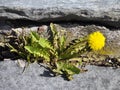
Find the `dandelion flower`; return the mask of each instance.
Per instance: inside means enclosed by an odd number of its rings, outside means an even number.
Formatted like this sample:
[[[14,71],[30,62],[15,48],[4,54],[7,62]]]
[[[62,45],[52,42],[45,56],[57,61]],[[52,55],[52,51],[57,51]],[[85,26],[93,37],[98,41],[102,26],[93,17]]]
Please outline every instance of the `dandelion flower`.
[[[88,37],[88,43],[89,47],[93,50],[98,50],[102,49],[105,45],[105,39],[106,39],[102,33],[98,31],[91,33]]]

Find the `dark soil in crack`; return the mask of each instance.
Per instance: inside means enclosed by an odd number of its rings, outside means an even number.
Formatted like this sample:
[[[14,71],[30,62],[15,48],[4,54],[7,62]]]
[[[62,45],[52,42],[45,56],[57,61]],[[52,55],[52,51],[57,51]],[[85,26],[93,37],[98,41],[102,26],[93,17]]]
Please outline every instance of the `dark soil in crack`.
[[[118,31],[120,32],[120,28],[118,22],[116,23],[117,22],[107,22],[91,21],[56,21],[52,23],[54,23],[59,24],[61,27],[66,28],[69,30],[70,29],[73,33],[78,32],[78,34],[75,34],[77,38],[77,35],[80,35],[81,33],[86,34],[86,32],[88,33],[88,31],[82,31],[85,29],[83,29],[83,30],[79,28],[84,28],[84,27],[88,26],[92,26],[93,25],[97,27],[104,27],[101,29],[105,29],[102,31],[106,30],[105,33],[106,35],[110,33]],[[8,31],[12,29],[13,28],[20,28],[25,27],[29,28],[34,27],[39,27],[43,25],[45,25],[50,26],[48,25],[52,22],[42,22],[42,23],[38,21],[37,23],[37,21],[23,20],[4,20],[6,21],[2,20],[4,21],[0,21],[0,30],[8,30]],[[85,64],[88,64],[100,66],[104,66],[118,68],[120,65],[118,58],[116,58],[114,56],[110,57],[109,58],[107,57],[103,59],[105,60],[101,61],[96,61],[85,62]],[[17,56],[15,55],[14,54],[9,52],[8,49],[9,48],[0,48],[1,53],[0,54],[0,59],[3,60],[5,59],[3,58],[9,58],[14,59],[14,56]],[[111,37],[113,38],[117,38],[113,36],[117,35],[116,34]],[[116,36],[119,38],[118,36],[120,35]],[[90,32],[93,30],[89,31]],[[118,32],[116,33],[119,34]],[[112,24],[114,23],[114,25]],[[99,58],[97,59],[99,60]]]

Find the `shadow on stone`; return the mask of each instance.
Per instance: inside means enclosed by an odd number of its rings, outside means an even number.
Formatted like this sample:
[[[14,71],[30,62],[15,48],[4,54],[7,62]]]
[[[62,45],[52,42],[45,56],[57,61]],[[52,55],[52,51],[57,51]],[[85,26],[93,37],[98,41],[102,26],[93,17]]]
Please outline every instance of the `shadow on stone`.
[[[49,70],[45,70],[42,75],[41,73],[40,76],[47,77],[54,77],[55,75]]]
[[[49,68],[46,70],[44,70],[43,74],[40,74],[40,78],[41,76],[44,77],[55,77],[56,76]],[[59,76],[62,77],[64,80],[69,81],[66,76],[65,74]]]

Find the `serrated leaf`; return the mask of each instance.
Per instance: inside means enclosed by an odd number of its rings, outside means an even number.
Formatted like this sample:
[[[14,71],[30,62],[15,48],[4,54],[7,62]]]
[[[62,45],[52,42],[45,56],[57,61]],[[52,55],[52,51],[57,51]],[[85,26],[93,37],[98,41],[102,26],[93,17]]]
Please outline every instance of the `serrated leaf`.
[[[80,73],[80,69],[75,66],[71,64],[65,64],[64,66],[64,70],[68,72],[68,74],[72,75],[75,74],[79,74]]]
[[[58,62],[57,65],[57,70],[63,71],[68,73],[67,74],[71,75],[75,74],[79,74],[80,73],[80,69],[73,65],[69,63],[63,62]]]
[[[40,37],[39,40],[39,42],[38,42],[40,46],[42,46],[44,48],[48,48],[53,50],[53,47],[52,47],[50,42],[44,38]]]
[[[59,39],[59,41],[58,42],[60,43],[58,43],[59,47],[60,51],[64,50],[65,44],[66,39],[65,36],[61,36]]]
[[[53,37],[56,33],[57,35],[57,30],[55,25],[52,23],[50,25],[51,30],[53,34]]]
[[[39,34],[35,32],[31,32],[30,34],[32,39],[32,42],[37,42],[38,41],[40,37]]]
[[[59,48],[58,45],[58,34],[56,26],[52,23],[51,22],[50,26],[52,33],[52,42],[54,49],[58,49]]]
[[[61,59],[67,59],[74,58],[80,56],[83,52],[84,54],[84,49],[86,45],[86,41],[85,43],[83,39],[82,42],[80,39],[76,39],[76,40],[73,41],[75,42],[70,42],[70,43],[65,50],[64,53],[63,53],[60,55]]]
[[[49,61],[50,59],[50,54],[48,50],[47,52],[47,49],[40,48],[38,47],[26,46],[25,45],[25,49],[30,53],[37,57],[38,55],[38,57],[42,57],[46,59],[45,60]]]

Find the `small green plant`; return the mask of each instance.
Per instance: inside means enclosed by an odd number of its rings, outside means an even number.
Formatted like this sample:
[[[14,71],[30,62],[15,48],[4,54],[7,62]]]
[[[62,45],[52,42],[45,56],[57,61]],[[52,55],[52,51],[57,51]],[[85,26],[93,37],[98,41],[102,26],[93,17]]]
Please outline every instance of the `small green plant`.
[[[21,43],[18,43],[18,47],[17,48],[10,45],[8,46],[12,49],[10,50],[19,54],[22,58],[27,59],[27,60],[29,63],[37,61],[37,62],[41,62],[46,63],[51,70],[56,74],[54,75],[65,75],[69,81],[70,80],[72,79],[74,74],[79,74],[81,69],[80,70],[80,65],[82,65],[82,60],[79,56],[86,52],[88,52],[95,49],[96,50],[101,49],[104,45],[104,41],[105,41],[104,37],[100,32],[96,32],[90,35],[88,36],[90,37],[84,37],[77,39],[73,40],[68,44],[66,44],[67,40],[67,35],[66,37],[65,32],[66,31],[62,30],[59,32],[58,32],[56,27],[53,23],[50,24],[51,32],[52,36],[48,39],[44,37],[43,37],[36,32],[31,32],[30,35],[26,36],[22,36],[18,38],[18,41]],[[97,36],[97,35],[101,38],[102,36],[103,41],[100,42],[102,42],[102,46],[98,45],[99,42],[93,41],[94,38],[97,38],[93,36]]]
[[[42,58],[45,62],[49,64],[49,68],[57,75],[61,74],[65,74],[70,81],[72,79],[72,75],[77,74],[80,72],[80,68],[79,70],[78,65],[75,65],[75,63],[71,63],[71,59],[75,60],[79,62],[80,65],[81,61],[79,58],[77,58],[80,54],[84,48],[85,45],[80,44],[81,41],[84,42],[84,41],[80,40],[75,40],[77,41],[73,43],[68,45],[69,46],[64,45],[66,44],[66,36],[64,34],[64,30],[61,30],[63,34],[62,36],[59,34],[62,34],[58,32],[54,24],[51,23],[50,25],[51,29],[52,35],[50,40],[46,40],[48,39],[42,37],[38,34],[34,32],[31,32],[31,33],[29,37],[31,37],[31,43],[30,45],[26,45],[25,48],[27,51],[35,57],[36,57],[39,59],[35,59],[38,60],[40,59],[38,58]]]

